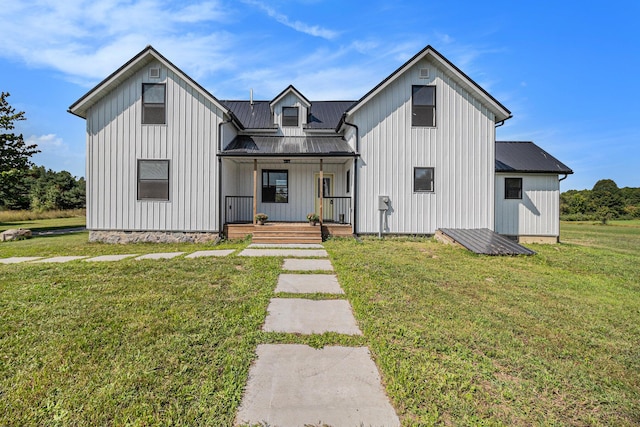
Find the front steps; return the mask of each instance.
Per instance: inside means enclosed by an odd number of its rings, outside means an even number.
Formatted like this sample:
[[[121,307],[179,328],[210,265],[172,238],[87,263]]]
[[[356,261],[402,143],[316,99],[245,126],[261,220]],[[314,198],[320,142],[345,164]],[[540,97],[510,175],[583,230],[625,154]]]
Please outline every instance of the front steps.
[[[253,227],[253,232],[252,243],[276,243],[280,244],[289,243],[322,243],[322,235],[320,225],[312,226],[307,223],[267,223],[263,225],[257,225]]]

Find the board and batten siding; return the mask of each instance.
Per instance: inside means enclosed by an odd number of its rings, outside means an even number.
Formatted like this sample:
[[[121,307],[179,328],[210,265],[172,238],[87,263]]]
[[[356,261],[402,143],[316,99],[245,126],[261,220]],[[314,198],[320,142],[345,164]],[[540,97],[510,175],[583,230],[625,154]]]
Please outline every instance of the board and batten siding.
[[[258,161],[257,188],[257,211],[268,215],[270,221],[306,221],[306,215],[315,211],[315,189],[314,176],[319,173],[319,160],[313,159],[303,163],[292,163],[285,164],[281,161],[271,161],[262,159]],[[288,203],[262,203],[262,174],[262,170],[288,170],[288,189],[289,193]],[[226,193],[226,195],[253,196],[253,162],[235,162],[225,160],[223,170],[226,180],[231,180],[235,182],[235,194]],[[345,196],[346,189],[345,174],[345,165],[338,163],[329,163],[325,161],[323,165],[323,172],[334,176],[334,196]]]
[[[307,121],[307,108],[297,96],[293,93],[288,93],[273,106],[274,118],[274,122],[279,126],[278,134],[286,136],[307,136],[303,129]],[[298,126],[282,126],[282,113],[283,107],[298,107]]]
[[[496,197],[496,232],[506,235],[517,236],[550,236],[555,237],[559,236],[559,183],[557,174],[509,174],[497,173],[495,185]],[[522,178],[522,199],[505,199],[505,178]]]
[[[87,115],[87,229],[94,230],[170,231],[206,232],[218,231],[217,162],[216,156],[218,123],[222,120],[223,112],[201,93],[180,77],[157,62],[152,62],[144,67],[91,107]],[[169,159],[169,201],[157,201],[137,200],[137,163],[138,159]],[[166,83],[166,125],[142,125],[142,83]],[[160,79],[148,79],[149,67],[159,67],[162,73]]]
[[[488,228],[494,230],[494,177],[495,141],[494,114],[453,78],[428,59],[424,59],[398,77],[353,114],[352,122],[358,125],[360,133],[360,155],[358,181],[358,233],[378,233],[379,227],[378,195],[389,196],[391,208],[387,215],[385,232],[403,234],[432,234],[439,228]],[[436,89],[436,127],[412,127],[412,85],[434,85]],[[431,167],[435,168],[434,193],[414,193],[413,188],[413,167]],[[421,79],[418,72],[422,68],[429,68],[429,79]]]

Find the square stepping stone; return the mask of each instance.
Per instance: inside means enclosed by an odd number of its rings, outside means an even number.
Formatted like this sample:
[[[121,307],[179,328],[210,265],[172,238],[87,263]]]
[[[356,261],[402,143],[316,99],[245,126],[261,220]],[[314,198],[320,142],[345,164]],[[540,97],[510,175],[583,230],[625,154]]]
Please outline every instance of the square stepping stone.
[[[262,244],[258,243],[253,243],[248,246],[248,248],[287,248],[310,249],[323,249],[323,245],[319,244],[292,243],[283,243],[279,244],[275,243],[266,243]]]
[[[319,270],[326,271],[333,271],[333,267],[329,260],[307,259],[284,259],[283,270],[298,271],[315,271]]]
[[[119,254],[117,255],[104,255],[91,258],[83,260],[86,262],[113,262],[118,261],[138,255],[136,254]]]
[[[335,275],[327,274],[283,274],[278,275],[278,283],[275,292],[302,293],[317,293],[340,294],[345,294],[341,288]]]
[[[378,371],[366,347],[349,347],[331,346],[319,349],[297,344],[262,344],[257,347],[257,359],[250,369],[248,381],[243,398],[236,417],[236,424],[267,424],[281,427],[325,424],[333,426],[374,426],[399,427],[400,422],[382,387]]]
[[[333,332],[350,335],[362,335],[354,317],[349,302],[345,300],[325,300],[291,299],[273,298],[267,308],[268,314],[262,329],[266,332],[276,332],[309,334],[321,334],[325,332]]]
[[[279,249],[275,248],[255,249],[248,248],[239,253],[240,256],[281,256],[304,257],[328,257],[326,250],[322,249]]]
[[[229,255],[235,251],[233,250],[207,250],[203,251],[200,251],[194,252],[184,257],[187,258],[211,257],[229,256],[227,255]]]
[[[72,261],[77,260],[88,258],[88,256],[57,256],[59,257],[55,257],[38,260],[34,261],[36,263],[64,263]]]
[[[153,253],[140,256],[134,259],[138,260],[153,259],[153,260],[164,259],[171,259],[181,255],[185,253],[183,252],[173,252],[169,253]]]
[[[41,257],[11,257],[7,258],[0,258],[0,264],[12,264],[26,262],[33,261],[43,258]]]

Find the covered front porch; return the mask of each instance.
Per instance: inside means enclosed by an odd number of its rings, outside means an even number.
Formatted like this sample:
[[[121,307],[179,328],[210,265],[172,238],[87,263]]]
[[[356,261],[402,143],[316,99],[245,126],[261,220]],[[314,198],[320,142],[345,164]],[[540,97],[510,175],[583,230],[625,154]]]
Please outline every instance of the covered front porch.
[[[352,224],[353,214],[353,201],[352,178],[353,157],[349,158],[252,158],[226,158],[222,159],[223,183],[223,224],[256,224],[256,215],[261,212],[268,216],[267,223],[306,223],[308,214],[316,214],[321,225],[332,224],[346,226]]]

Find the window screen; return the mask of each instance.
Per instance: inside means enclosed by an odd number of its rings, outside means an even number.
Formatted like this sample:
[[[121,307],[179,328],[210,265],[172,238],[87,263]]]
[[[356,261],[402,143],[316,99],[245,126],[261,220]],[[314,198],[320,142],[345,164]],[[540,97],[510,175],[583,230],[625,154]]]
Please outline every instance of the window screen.
[[[431,127],[435,126],[435,111],[436,107],[435,102],[435,86],[416,86],[412,86],[412,126],[427,127]]]
[[[142,119],[142,124],[166,124],[165,113],[165,91],[166,87],[165,84],[143,84],[143,89],[142,100],[143,104]]]
[[[169,200],[169,160],[138,160],[138,200]]]
[[[298,107],[283,107],[282,114],[282,126],[298,126]]]
[[[522,178],[505,178],[505,199],[522,199]]]
[[[414,192],[434,192],[434,168],[416,167],[414,169]]]
[[[271,203],[288,203],[288,170],[262,170],[262,202]]]

